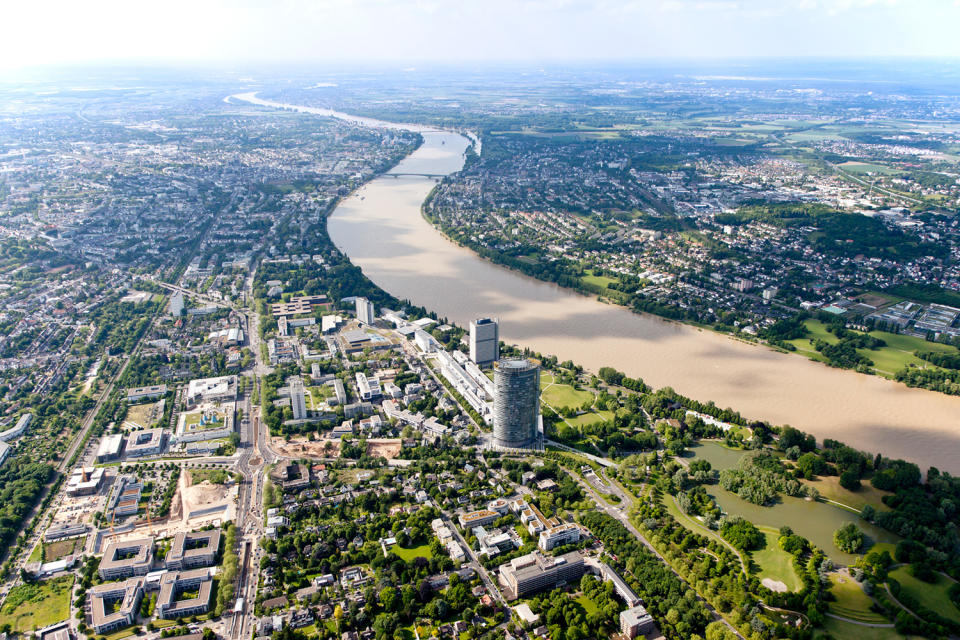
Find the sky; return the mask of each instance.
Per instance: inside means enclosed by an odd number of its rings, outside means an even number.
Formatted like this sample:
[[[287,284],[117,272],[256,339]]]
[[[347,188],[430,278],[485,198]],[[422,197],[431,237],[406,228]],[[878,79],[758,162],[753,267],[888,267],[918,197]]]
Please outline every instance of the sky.
[[[95,63],[130,64],[346,63],[371,62],[403,65],[416,63],[612,61],[616,60],[817,57],[960,57],[960,0],[161,0],[14,0],[5,3],[0,41],[0,68],[15,69]]]

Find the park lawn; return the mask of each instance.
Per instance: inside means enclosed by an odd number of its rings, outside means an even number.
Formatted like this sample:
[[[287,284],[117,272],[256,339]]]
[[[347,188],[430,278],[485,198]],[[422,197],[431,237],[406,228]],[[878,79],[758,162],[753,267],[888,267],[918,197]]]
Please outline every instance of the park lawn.
[[[607,289],[608,284],[617,282],[616,279],[605,276],[586,275],[581,277],[581,280],[584,284],[589,285],[599,291],[603,291]]]
[[[949,353],[957,353],[956,348],[949,345],[931,342],[917,337],[880,331],[873,331],[868,334],[886,341],[886,346],[876,351],[858,350],[864,355],[874,361],[876,369],[880,372],[892,375],[909,363],[921,367],[933,367],[930,363],[915,357],[914,352],[919,351]]]
[[[9,623],[15,632],[25,632],[51,625],[69,618],[73,576],[65,576],[60,578],[39,582],[22,584],[11,589],[0,613],[0,626]]]
[[[595,602],[584,594],[579,594],[575,599],[576,602],[580,604],[588,615],[594,612],[598,611],[598,607]]]
[[[836,597],[836,601],[828,603],[830,612],[849,619],[870,624],[884,624],[890,622],[886,617],[870,610],[873,603],[870,597],[866,595],[859,584],[848,575],[840,572],[834,572],[829,575],[831,585],[830,592]]]
[[[406,562],[410,562],[417,557],[423,557],[428,560],[432,559],[433,555],[430,548],[430,544],[426,543],[416,547],[407,548],[403,548],[398,545],[392,546],[392,552],[394,553]]]
[[[900,583],[902,589],[927,608],[955,622],[960,623],[960,611],[952,602],[948,594],[948,590],[954,581],[936,573],[937,581],[931,584],[920,580],[911,575],[907,566],[900,566],[888,575]]]
[[[839,476],[822,476],[812,480],[801,480],[803,484],[816,488],[824,499],[831,500],[851,507],[859,513],[868,503],[879,511],[887,511],[891,510],[882,501],[882,497],[893,494],[877,489],[870,484],[869,480],[861,480],[861,488],[854,492],[839,485]]]
[[[578,390],[569,385],[553,383],[542,389],[541,396],[542,400],[547,404],[556,409],[560,409],[566,407],[574,408],[579,407],[588,402],[592,403],[594,396],[592,392],[585,390]]]
[[[806,337],[794,339],[786,341],[794,346],[798,352],[812,359],[823,361],[823,356],[813,347],[814,340],[821,339],[828,343],[834,343],[839,342],[837,338],[826,330],[826,326],[820,321],[812,319],[808,319],[804,323],[808,331]]]
[[[866,627],[828,617],[826,617],[823,626],[816,631],[815,640],[830,638],[834,640],[900,640],[916,638],[918,636],[902,636],[892,628],[880,628]]]
[[[689,530],[700,535],[702,535],[716,541],[722,546],[729,547],[729,544],[716,532],[710,529],[695,517],[682,512],[677,505],[673,497],[669,495],[665,495],[663,499],[663,503],[666,507],[668,512],[676,521]]]
[[[600,410],[596,411],[591,411],[573,418],[566,419],[573,427],[582,427],[592,425],[601,422],[608,422],[613,420],[613,412],[605,410]]]
[[[768,578],[772,580],[781,582],[786,585],[787,589],[792,592],[800,590],[803,585],[793,566],[793,556],[782,549],[778,543],[779,534],[772,529],[762,528],[766,543],[765,548],[751,552],[752,558],[759,569],[758,575],[761,579]]]
[[[111,634],[104,636],[99,636],[106,640],[121,640],[128,637],[134,635],[134,626],[133,625],[119,630]]]

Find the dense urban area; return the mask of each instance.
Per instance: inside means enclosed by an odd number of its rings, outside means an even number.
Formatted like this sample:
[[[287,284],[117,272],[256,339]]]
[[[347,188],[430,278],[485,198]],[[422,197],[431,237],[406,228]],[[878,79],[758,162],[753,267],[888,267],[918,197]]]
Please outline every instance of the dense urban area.
[[[326,219],[342,199],[393,167],[422,144],[421,134],[250,104],[230,97],[243,90],[360,115],[449,127],[472,135],[464,170],[440,180],[424,204],[424,216],[452,239],[492,261],[623,306],[730,334],[839,367],[960,396],[959,128],[956,101],[925,94],[865,95],[847,84],[813,94],[729,81],[528,82],[522,86],[466,74],[438,101],[432,84],[293,81],[266,88],[250,81],[137,77],[0,89],[0,638],[349,640],[666,638],[707,640],[948,638],[960,634],[960,480],[941,470],[861,450],[647,383],[608,366],[595,370],[502,341],[497,317],[460,325],[377,287],[329,239]]]

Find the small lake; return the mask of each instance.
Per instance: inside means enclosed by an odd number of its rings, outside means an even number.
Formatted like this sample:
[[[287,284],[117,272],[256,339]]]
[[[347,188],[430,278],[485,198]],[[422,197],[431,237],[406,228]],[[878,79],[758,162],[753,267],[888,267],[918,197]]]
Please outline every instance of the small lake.
[[[893,534],[871,524],[853,513],[826,503],[781,495],[781,501],[772,506],[759,506],[744,500],[716,485],[709,485],[707,491],[725,513],[741,516],[757,525],[778,529],[785,525],[823,550],[836,563],[847,565],[856,560],[857,556],[840,552],[833,543],[833,532],[845,524],[853,521],[865,534],[869,544],[880,542],[895,543],[900,539]],[[745,451],[728,449],[718,442],[708,441],[691,448],[694,458],[707,459],[716,470],[733,467],[745,455]]]

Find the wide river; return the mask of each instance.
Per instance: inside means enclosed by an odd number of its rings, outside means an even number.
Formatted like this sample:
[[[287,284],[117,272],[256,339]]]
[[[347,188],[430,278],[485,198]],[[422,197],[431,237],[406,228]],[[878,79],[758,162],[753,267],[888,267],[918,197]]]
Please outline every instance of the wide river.
[[[786,354],[648,315],[640,315],[523,275],[488,262],[449,241],[421,216],[421,204],[436,183],[433,178],[384,175],[370,182],[342,202],[328,219],[330,237],[374,282],[397,297],[431,309],[462,326],[477,317],[500,317],[501,339],[596,370],[609,365],[656,387],[670,386],[684,395],[738,410],[750,418],[792,425],[820,438],[834,438],[866,451],[910,460],[960,474],[960,398],[911,388],[884,379],[826,367],[797,355]],[[389,173],[446,175],[461,170],[468,141],[463,135],[419,126],[380,122],[321,109],[274,103],[246,94],[233,97],[264,106],[282,107],[377,127],[401,128],[422,132],[424,144]]]

